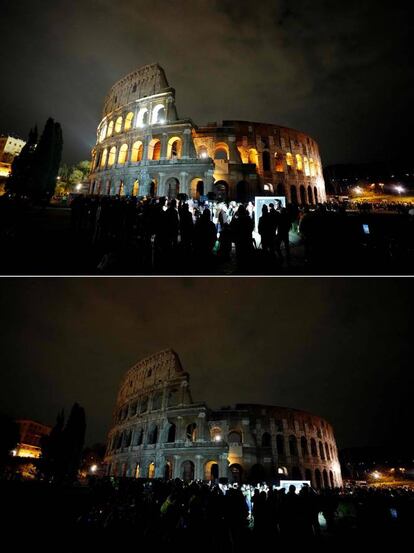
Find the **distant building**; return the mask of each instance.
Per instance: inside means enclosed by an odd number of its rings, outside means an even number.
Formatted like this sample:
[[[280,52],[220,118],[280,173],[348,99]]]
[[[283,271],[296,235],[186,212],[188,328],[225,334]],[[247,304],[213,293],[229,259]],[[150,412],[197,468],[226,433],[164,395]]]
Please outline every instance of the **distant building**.
[[[8,178],[11,171],[11,165],[15,157],[19,155],[26,142],[19,138],[9,135],[0,135],[0,182],[1,182]]]
[[[15,457],[24,457],[39,458],[41,454],[41,439],[45,436],[49,435],[51,431],[51,427],[34,421],[25,419],[23,420],[15,420],[19,427],[19,442],[14,452]]]

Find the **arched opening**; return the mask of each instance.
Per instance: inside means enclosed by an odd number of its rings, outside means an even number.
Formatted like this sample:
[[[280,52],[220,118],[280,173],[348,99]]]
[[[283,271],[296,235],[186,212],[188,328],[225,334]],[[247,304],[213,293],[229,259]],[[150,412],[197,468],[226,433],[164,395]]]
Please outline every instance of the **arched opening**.
[[[199,158],[206,159],[208,158],[208,152],[207,147],[203,145],[204,146],[200,146],[198,150],[198,154]]]
[[[186,429],[186,437],[188,441],[194,442],[196,439],[196,430],[197,426],[196,423],[192,423],[188,425]]]
[[[151,197],[154,197],[156,194],[157,186],[156,182],[152,181],[151,180],[150,187],[150,191],[149,193]]]
[[[217,427],[215,427],[210,430],[211,440],[214,442],[219,442],[223,439],[222,432],[221,428]]]
[[[287,153],[286,154],[286,162],[288,170],[288,172],[291,172],[293,168],[293,157],[291,153],[289,152]]]
[[[316,175],[314,160],[311,157],[309,162],[310,164],[310,175],[311,177],[315,177]]]
[[[173,443],[175,442],[176,434],[176,425],[173,423],[171,423],[169,428],[168,431],[167,439],[167,443]]]
[[[309,455],[307,439],[303,435],[301,438],[301,447],[302,455],[303,457],[307,457]]]
[[[148,153],[148,159],[151,160],[158,160],[160,159],[161,151],[161,144],[159,139],[152,139],[149,144]]]
[[[153,462],[151,462],[148,467],[148,477],[149,479],[153,479],[155,476],[155,463]]]
[[[140,465],[141,464],[137,463],[135,468],[134,475],[135,478],[140,478]]]
[[[312,486],[312,473],[310,469],[305,469],[305,480],[308,480],[311,484]]]
[[[219,467],[217,462],[215,461],[207,461],[209,462],[205,463],[204,470],[204,479],[208,481],[217,481],[219,477]]]
[[[170,480],[172,476],[172,470],[171,463],[167,461],[164,468],[164,479],[166,480]]]
[[[264,432],[262,436],[261,443],[262,447],[269,448],[271,447],[271,434],[267,432]]]
[[[316,187],[314,187],[314,195],[315,203],[318,203],[318,192]]]
[[[217,160],[227,161],[228,159],[228,149],[223,146],[220,146],[216,148],[214,154],[214,159]]]
[[[188,460],[182,463],[182,479],[187,482],[194,480],[194,464],[192,461]]]
[[[141,108],[138,113],[137,120],[137,126],[139,127],[143,127],[148,124],[148,109],[146,108]]]
[[[107,133],[107,137],[110,137],[111,136],[113,132],[114,122],[112,121],[111,120],[108,126]]]
[[[230,431],[228,435],[228,443],[231,444],[238,444],[236,445],[242,444],[242,436],[240,432],[236,431]]]
[[[323,460],[325,460],[325,457],[324,450],[322,442],[319,442],[319,448],[320,458]]]
[[[136,446],[142,445],[143,441],[143,429],[141,428],[136,431],[135,444]]]
[[[263,482],[266,480],[266,473],[264,468],[262,464],[256,463],[251,467],[249,475],[249,481],[254,484],[258,483]]]
[[[308,196],[308,202],[309,204],[313,204],[313,199],[312,188],[310,186],[307,188]]]
[[[296,186],[295,185],[291,185],[290,187],[290,191],[291,203],[293,204],[297,204],[298,202]]]
[[[248,161],[250,164],[254,164],[257,168],[259,165],[259,159],[257,149],[253,148],[250,148],[248,152]]]
[[[124,131],[127,131],[131,129],[132,125],[134,114],[133,112],[129,112],[126,117],[125,120],[124,127]]]
[[[270,155],[269,151],[265,150],[262,152],[263,170],[267,172],[271,170]]]
[[[106,165],[108,152],[105,148],[102,154],[101,161],[101,167],[104,168],[105,166]]]
[[[148,444],[153,445],[157,443],[158,433],[158,429],[157,425],[153,425],[150,430],[148,434]]]
[[[122,116],[120,116],[116,119],[115,126],[115,131],[116,133],[120,133],[122,129],[122,124],[123,120]]]
[[[125,194],[125,189],[123,180],[121,180],[119,184],[119,187],[118,192],[119,196],[124,196]]]
[[[168,407],[177,405],[179,402],[180,397],[180,393],[178,389],[173,389],[169,391],[168,396]]]
[[[329,474],[330,481],[331,487],[332,488],[336,487],[335,486],[334,478],[333,473],[330,469]]]
[[[283,466],[279,466],[277,470],[277,473],[280,477],[280,475],[288,476],[288,472],[287,468]]]
[[[279,434],[278,434],[276,438],[276,446],[278,455],[284,455],[284,440],[283,435]]]
[[[153,396],[152,405],[152,410],[157,410],[161,409],[162,405],[162,396],[163,398],[162,392],[158,392]]]
[[[316,442],[314,438],[311,438],[311,453],[313,457],[317,457],[317,449]]]
[[[142,413],[143,413],[147,412],[148,408],[148,397],[145,397],[141,399],[140,408],[139,412]]]
[[[137,197],[139,193],[139,184],[138,180],[135,180],[133,184],[132,191],[132,196]]]
[[[289,447],[290,455],[292,456],[296,456],[298,455],[297,442],[296,438],[294,435],[290,435],[289,438]]]
[[[302,205],[306,205],[306,193],[305,188],[302,184],[300,187],[300,200]]]
[[[167,196],[170,198],[175,198],[178,196],[179,192],[179,182],[177,178],[171,177],[166,182],[166,186],[165,184]]]
[[[131,162],[139,162],[142,160],[143,150],[143,145],[142,141],[137,141],[133,143],[131,154]]]
[[[330,456],[329,447],[328,449],[328,445],[325,441],[325,446],[326,458],[329,460],[331,460]]]
[[[214,187],[216,199],[219,201],[223,201],[227,200],[228,194],[228,185],[226,181],[222,180],[221,180],[214,183]]]
[[[303,478],[300,468],[296,466],[293,466],[291,472],[293,481],[294,480],[302,480]]]
[[[275,168],[276,172],[282,173],[284,172],[283,159],[283,155],[280,153],[276,152],[274,158],[275,156]]]
[[[296,160],[297,170],[301,172],[303,171],[303,165],[302,158],[300,154],[296,154]]]
[[[110,195],[111,187],[111,181],[112,180],[108,179],[106,185],[106,194],[109,195]]]
[[[128,150],[128,146],[127,144],[123,144],[120,148],[119,150],[118,159],[118,164],[124,164],[127,160]]]
[[[236,200],[239,202],[243,203],[247,202],[247,198],[248,184],[245,180],[238,182],[236,186]]]
[[[152,115],[152,124],[164,124],[165,122],[165,108],[163,104],[158,104],[153,108]]]
[[[326,469],[324,469],[322,474],[323,478],[323,484],[324,488],[329,488],[328,474],[327,473]]]
[[[283,184],[282,183],[278,183],[276,189],[276,194],[279,196],[284,196],[285,194],[285,188]]]
[[[168,141],[167,148],[167,159],[177,159],[181,158],[182,152],[182,141],[180,137],[174,136],[175,137],[171,137]]]
[[[115,146],[111,148],[109,152],[108,163],[108,167],[112,167],[114,165],[116,158],[116,148]]]
[[[315,484],[317,489],[320,489],[321,487],[321,474],[319,469],[316,469],[315,472]]]
[[[235,463],[237,464],[232,464],[230,465],[228,470],[229,474],[229,479],[230,483],[236,483],[240,484],[242,482],[243,474],[243,470],[242,468],[239,464]]]
[[[107,123],[105,122],[101,128],[99,136],[99,142],[102,142],[105,138],[107,130]]]
[[[305,176],[310,176],[310,170],[309,161],[307,157],[305,155],[304,157],[304,168]]]

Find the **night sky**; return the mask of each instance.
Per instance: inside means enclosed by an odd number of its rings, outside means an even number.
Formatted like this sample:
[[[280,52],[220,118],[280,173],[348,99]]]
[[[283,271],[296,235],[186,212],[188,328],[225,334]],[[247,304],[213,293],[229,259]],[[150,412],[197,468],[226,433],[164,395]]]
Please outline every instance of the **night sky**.
[[[125,371],[146,355],[171,347],[179,354],[184,368],[189,372],[194,401],[205,401],[212,407],[248,402],[288,406],[306,410],[325,417],[334,425],[339,446],[398,444],[398,439],[412,437],[413,341],[413,306],[412,281],[408,279],[262,279],[250,278],[28,279],[7,279],[2,279],[1,294],[0,364],[2,371],[0,405],[8,414],[17,418],[32,418],[52,425],[59,409],[64,407],[67,412],[75,400],[85,407],[88,421],[87,442],[105,441],[120,381]]]
[[[241,0],[150,0],[37,0],[3,0],[1,9],[0,34],[2,41],[0,104],[0,133],[13,132],[24,138],[35,121],[42,126],[49,115],[62,123],[64,136],[64,161],[70,163],[89,158],[106,93],[115,81],[142,65],[158,62],[164,67],[171,86],[176,88],[179,114],[200,124],[223,119],[238,119],[271,122],[303,130],[319,141],[323,163],[385,161],[402,157],[411,164],[413,115],[412,93],[414,86],[413,68],[412,17],[406,1],[352,0],[341,2],[310,0],[263,0],[256,2]]]

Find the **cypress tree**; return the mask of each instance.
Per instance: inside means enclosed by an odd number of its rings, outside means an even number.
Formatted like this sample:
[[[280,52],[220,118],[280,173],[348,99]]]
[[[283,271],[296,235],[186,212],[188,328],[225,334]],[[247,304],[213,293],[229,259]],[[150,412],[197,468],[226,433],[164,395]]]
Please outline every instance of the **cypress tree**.
[[[60,124],[49,118],[46,123],[35,152],[34,157],[33,185],[32,196],[34,200],[49,200],[53,194],[55,189],[57,176],[61,159],[63,141],[62,136],[62,132]]]

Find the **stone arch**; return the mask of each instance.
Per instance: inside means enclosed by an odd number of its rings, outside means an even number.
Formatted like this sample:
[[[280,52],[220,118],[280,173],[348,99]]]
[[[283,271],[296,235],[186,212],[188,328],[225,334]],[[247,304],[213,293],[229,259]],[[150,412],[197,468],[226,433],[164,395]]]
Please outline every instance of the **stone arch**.
[[[158,104],[153,108],[152,113],[152,124],[161,124],[165,123],[165,114],[166,114],[165,110],[165,106],[162,104]]]
[[[248,189],[248,185],[247,181],[243,180],[239,181],[236,185],[236,200],[239,202],[243,203],[247,202]]]
[[[301,446],[302,456],[305,457],[309,456],[309,453],[307,440],[305,436],[302,436],[301,439]]]
[[[182,479],[187,482],[194,480],[195,468],[193,461],[189,460],[184,460],[181,465],[181,469]]]
[[[331,488],[334,488],[335,486],[334,478],[332,470],[329,471],[329,476],[330,480]]]
[[[300,200],[302,205],[306,205],[306,193],[304,185],[300,185]]]
[[[132,189],[131,195],[134,197],[137,197],[139,194],[139,181],[137,180],[135,180],[133,184]]]
[[[146,107],[142,107],[138,112],[137,117],[137,126],[139,127],[143,127],[148,124],[148,120],[149,114],[148,110]]]
[[[315,177],[316,176],[315,165],[314,161],[311,157],[309,161],[310,167],[310,175],[311,177]]]
[[[134,142],[132,146],[131,155],[131,162],[139,162],[142,160],[143,150],[143,145],[142,141],[138,140],[139,141]]]
[[[241,465],[237,463],[233,463],[228,467],[228,471],[229,479],[230,483],[236,483],[240,484],[242,482],[243,478],[243,469]]]
[[[164,472],[163,476],[165,480],[170,480],[172,477],[172,465],[170,461],[167,461],[165,464],[164,468]]]
[[[204,182],[201,178],[195,177],[197,178],[193,178],[190,184],[190,193],[192,198],[197,199],[204,195]]]
[[[157,425],[153,423],[150,428],[149,432],[148,433],[148,444],[153,445],[154,445],[157,443],[158,437],[158,427]]]
[[[176,426],[174,423],[170,423],[170,425],[168,429],[167,439],[167,443],[173,443],[175,442],[176,434]]]
[[[171,178],[168,178],[165,184],[165,188],[166,194],[169,198],[174,198],[178,197],[180,184],[178,179],[174,177],[169,177]]]
[[[325,451],[327,460],[331,461],[330,453],[329,449],[328,444],[329,443],[325,442]]]
[[[143,430],[144,429],[140,428],[136,431],[135,438],[135,445],[140,446],[138,445],[142,445],[143,441]]]
[[[112,146],[109,152],[108,161],[108,167],[112,167],[115,163],[116,159],[116,151],[117,151],[115,146]]]
[[[168,140],[167,149],[167,159],[180,159],[182,154],[182,140],[181,138],[177,136],[173,136]]]
[[[106,164],[107,160],[108,152],[109,151],[105,148],[103,151],[101,159],[101,168],[104,168]]]
[[[156,195],[157,191],[157,182],[154,180],[153,179],[150,183],[149,188],[149,194],[152,198],[153,197]]]
[[[159,160],[161,155],[161,143],[159,139],[155,138],[150,141],[148,149],[148,160]]]
[[[280,475],[288,476],[288,472],[287,467],[283,466],[279,466],[277,470],[277,474]]]
[[[140,463],[136,463],[136,464],[134,472],[134,477],[137,478],[135,479],[140,478],[140,474],[141,470]]]
[[[147,478],[152,479],[155,477],[155,462],[153,461],[151,461],[148,466]]]
[[[295,185],[291,185],[290,188],[290,195],[291,203],[296,204],[298,203],[297,190]]]
[[[316,442],[314,438],[311,438],[311,442],[310,440],[311,446],[311,454],[313,457],[317,457],[317,449]]]
[[[118,164],[125,164],[127,160],[128,152],[128,146],[127,144],[123,144],[120,148],[119,150],[118,159]]]
[[[319,445],[319,454],[321,459],[324,460],[325,460],[325,456],[324,449],[322,442],[320,440]]]
[[[281,173],[285,172],[284,171],[283,159],[283,155],[281,153],[277,152],[276,151],[274,155],[275,161],[275,171]]]
[[[314,196],[315,202],[317,205],[318,201],[318,193],[316,185],[314,188]]]
[[[147,412],[148,408],[148,398],[149,397],[146,396],[142,397],[140,403],[139,412],[140,414],[143,413]]]
[[[157,410],[161,409],[162,405],[163,392],[156,392],[153,397],[152,402],[152,410]]]
[[[313,200],[312,187],[310,186],[307,187],[308,203],[312,205],[314,203]]]
[[[271,434],[268,432],[264,432],[262,435],[261,442],[261,446],[267,448],[271,447]]]
[[[197,426],[194,422],[187,425],[186,432],[186,436],[187,440],[192,441],[190,442],[195,442],[196,438],[196,432]]]
[[[201,145],[198,149],[198,157],[205,159],[209,157],[208,154],[208,150],[206,146],[205,145]]]
[[[222,432],[221,428],[217,427],[213,427],[210,431],[211,440],[214,442],[220,442],[222,439]]]
[[[122,126],[123,120],[122,116],[118,116],[115,122],[115,129],[114,127],[115,133],[120,133],[122,129]]]
[[[291,456],[296,456],[298,455],[297,440],[295,436],[294,435],[290,435],[289,438],[289,451]]]
[[[221,160],[228,161],[229,157],[229,148],[227,144],[223,142],[220,142],[215,145],[214,156],[214,160]]]
[[[175,388],[171,389],[170,389],[168,393],[168,407],[177,405],[179,403],[180,395],[180,390]]]
[[[304,171],[306,176],[310,176],[310,167],[308,158],[305,155],[304,158]]]
[[[112,135],[114,126],[114,122],[112,121],[110,121],[108,125],[107,131],[107,135],[105,136],[110,137]]]
[[[217,201],[218,200],[223,200],[221,201],[227,200],[228,196],[229,187],[227,182],[223,180],[219,180],[214,183],[214,188]]]
[[[322,485],[322,481],[321,474],[319,469],[315,469],[315,487],[318,489],[320,489]]]
[[[241,432],[240,432],[236,430],[231,430],[228,435],[228,443],[235,444],[242,444],[242,437]]]
[[[303,165],[302,158],[300,154],[296,154],[296,163],[297,171],[303,172]]]
[[[278,183],[276,189],[276,195],[279,196],[284,196],[285,194],[285,188],[283,184],[282,183]]]
[[[279,434],[278,434],[276,438],[276,446],[278,455],[284,455],[284,440],[283,435]]]
[[[286,163],[289,171],[291,171],[292,170],[294,165],[293,161],[293,157],[291,153],[289,152],[287,152],[286,155]]]
[[[217,481],[219,477],[219,466],[217,461],[215,460],[210,460],[205,463],[204,468],[204,479],[208,481]]]
[[[124,127],[124,131],[127,131],[131,129],[134,116],[134,112],[130,112],[126,115],[125,120]]]
[[[105,122],[102,126],[100,130],[99,137],[99,142],[101,142],[105,139],[107,131],[107,123]]]
[[[248,152],[248,160],[250,164],[253,164],[257,166],[255,167],[259,167],[259,158],[258,153],[256,148],[250,148]]]
[[[262,156],[263,170],[267,172],[271,170],[270,153],[267,149],[262,152]]]
[[[324,488],[329,488],[329,484],[328,475],[326,469],[323,469],[322,475],[323,479],[323,484]]]

